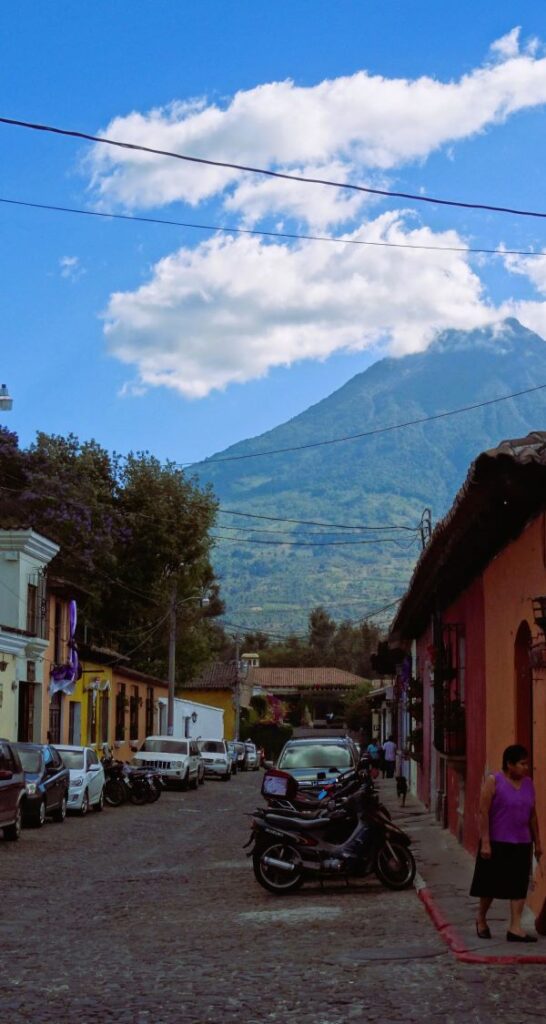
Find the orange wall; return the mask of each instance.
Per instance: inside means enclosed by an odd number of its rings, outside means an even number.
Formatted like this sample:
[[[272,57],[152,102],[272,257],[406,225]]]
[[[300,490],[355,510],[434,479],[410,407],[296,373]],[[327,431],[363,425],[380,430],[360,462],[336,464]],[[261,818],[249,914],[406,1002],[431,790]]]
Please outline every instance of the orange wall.
[[[483,576],[485,617],[487,716],[486,733],[486,766],[489,771],[500,770],[503,750],[507,745],[521,741],[516,734],[516,715],[514,657],[514,641],[522,620],[527,621],[534,638],[539,636],[533,619],[532,598],[546,593],[546,517],[542,515],[528,526],[521,536],[501,552],[486,569]],[[546,838],[546,670],[533,671],[534,781],[537,793],[537,807],[543,842]],[[546,895],[546,886],[538,873],[537,888],[531,902],[536,906]]]

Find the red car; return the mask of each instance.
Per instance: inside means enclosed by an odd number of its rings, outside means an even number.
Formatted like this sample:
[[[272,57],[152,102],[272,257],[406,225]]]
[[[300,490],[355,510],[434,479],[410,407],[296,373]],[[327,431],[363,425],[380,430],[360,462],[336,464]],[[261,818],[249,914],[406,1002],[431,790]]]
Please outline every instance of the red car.
[[[26,793],[25,778],[20,759],[14,745],[8,740],[0,739],[0,830],[3,830],[4,838],[8,840],[15,841],[19,839],[22,826],[22,803]]]

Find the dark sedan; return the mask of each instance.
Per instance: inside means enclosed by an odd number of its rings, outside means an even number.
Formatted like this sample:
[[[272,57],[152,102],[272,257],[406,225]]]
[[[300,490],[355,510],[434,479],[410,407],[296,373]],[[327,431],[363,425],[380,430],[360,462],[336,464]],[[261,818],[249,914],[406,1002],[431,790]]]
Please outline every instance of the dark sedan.
[[[320,783],[336,781],[341,773],[355,767],[359,760],[354,743],[346,738],[326,738],[289,740],[281,752],[276,766],[292,775],[301,787],[314,786]]]
[[[59,822],[63,822],[66,815],[69,785],[69,772],[58,753],[52,746],[26,743],[14,744],[22,764],[25,776],[26,793],[23,804],[23,826],[38,828],[43,825],[48,816]]]

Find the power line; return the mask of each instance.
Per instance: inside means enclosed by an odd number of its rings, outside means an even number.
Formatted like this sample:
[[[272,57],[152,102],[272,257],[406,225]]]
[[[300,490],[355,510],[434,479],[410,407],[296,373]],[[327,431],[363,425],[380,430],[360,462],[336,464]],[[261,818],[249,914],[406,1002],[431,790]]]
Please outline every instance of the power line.
[[[55,126],[4,117],[0,117],[0,123],[11,126],[73,138],[132,151],[141,152],[177,159],[189,163],[224,168],[279,179],[309,184],[315,184],[390,198],[396,198],[429,204],[539,218],[546,219],[546,212],[522,209],[479,202],[469,202],[398,191],[374,188],[362,185],[294,174],[253,166],[189,155],[95,135],[77,130],[69,130]]]
[[[212,463],[228,462],[294,452],[335,444],[381,434],[408,427],[438,420],[492,405],[501,402],[520,397],[546,388],[546,384],[542,384],[503,396],[440,413],[435,414],[354,434],[305,444],[238,455],[219,458],[208,458],[199,463],[180,463],[181,466],[201,465],[206,466]]]
[[[257,514],[218,507],[215,511],[219,513],[233,516],[293,524],[315,526],[334,529],[366,531],[401,531],[419,532],[419,528],[402,525],[374,525],[342,524],[303,520]],[[53,495],[40,492],[40,499],[44,499],[72,505],[83,508],[89,509],[89,505],[76,499],[69,498],[65,496]],[[156,521],[157,517],[151,514],[135,511],[124,514],[126,518],[140,518],[150,521]],[[27,487],[15,488],[0,484],[0,489],[15,494],[23,494]],[[104,504],[104,509],[109,513],[120,512],[117,508]],[[193,508],[210,508],[206,504],[193,503]],[[224,529],[231,529],[231,527],[220,526]]]
[[[312,547],[329,546],[357,546],[375,544],[393,543],[398,544],[397,540],[393,538],[380,538],[373,540],[333,541],[314,542],[302,541],[272,541],[254,540],[244,537],[228,537],[216,535],[212,535],[212,540],[230,542],[235,544],[242,543],[257,545],[285,547],[304,546]]]
[[[446,246],[358,239],[337,236],[317,235],[294,232],[284,232],[181,221],[171,219],[91,210],[81,208],[19,200],[0,196],[0,203],[10,205],[53,212],[59,212],[111,220],[118,220],[222,233],[230,235],[235,234],[272,238],[353,245],[376,248],[409,249],[407,250],[499,256],[513,255],[540,258],[546,258],[546,253],[523,249],[491,248],[472,246]]]

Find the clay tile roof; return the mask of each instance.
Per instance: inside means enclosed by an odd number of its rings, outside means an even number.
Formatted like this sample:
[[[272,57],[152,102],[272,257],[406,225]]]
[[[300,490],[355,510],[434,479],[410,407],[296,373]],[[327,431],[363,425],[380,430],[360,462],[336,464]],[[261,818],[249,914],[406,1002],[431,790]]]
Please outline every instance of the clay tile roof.
[[[546,431],[535,431],[522,438],[504,440],[496,447],[481,453],[471,465],[466,479],[456,496],[450,510],[438,523],[427,546],[421,554],[390,631],[391,644],[420,635],[435,607],[440,610],[446,607],[475,579],[482,573],[491,560],[523,531],[528,523],[546,509]]]
[[[260,667],[250,669],[247,676],[247,682],[254,686],[259,686],[266,690],[274,691],[279,689],[298,691],[298,690],[316,688],[345,690],[363,685],[364,679],[352,673],[337,668],[325,667],[283,668]]]
[[[206,666],[199,675],[195,677],[186,684],[188,689],[231,689],[235,687],[237,680],[237,672],[235,664],[229,663],[214,662]],[[239,676],[243,682],[244,675],[242,671]]]

